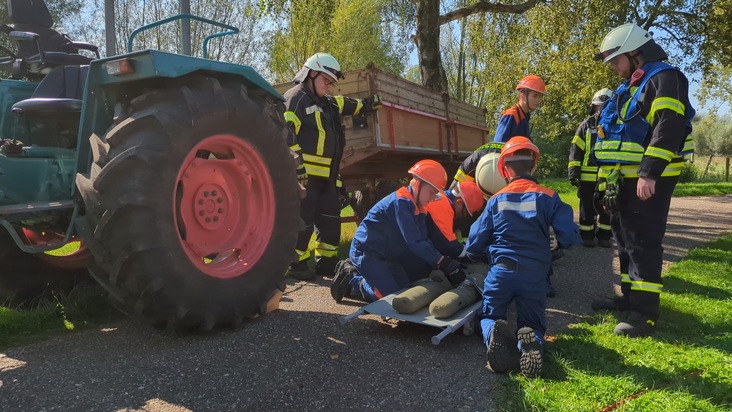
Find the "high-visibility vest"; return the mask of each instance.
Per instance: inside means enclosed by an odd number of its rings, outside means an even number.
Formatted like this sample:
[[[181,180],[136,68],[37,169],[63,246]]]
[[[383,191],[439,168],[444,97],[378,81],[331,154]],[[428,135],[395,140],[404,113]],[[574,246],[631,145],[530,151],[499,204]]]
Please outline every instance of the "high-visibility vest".
[[[642,93],[647,83],[654,75],[663,70],[677,70],[679,69],[662,62],[645,63],[641,68],[645,73],[638,87],[630,85],[630,79],[623,82],[610,99],[605,102],[598,124],[598,134],[599,138],[594,148],[595,157],[599,163],[632,164],[640,164],[643,157],[647,151],[644,144],[654,118],[656,109],[671,109],[679,113],[683,113],[688,125],[688,130],[691,130],[691,121],[696,113],[692,107],[686,107],[677,99],[666,97],[657,97],[653,103],[653,107],[645,117],[640,115],[641,108],[638,104]],[[688,134],[683,145],[679,147],[676,153],[659,153],[657,157],[663,157],[670,161],[672,157],[693,152],[693,139]]]

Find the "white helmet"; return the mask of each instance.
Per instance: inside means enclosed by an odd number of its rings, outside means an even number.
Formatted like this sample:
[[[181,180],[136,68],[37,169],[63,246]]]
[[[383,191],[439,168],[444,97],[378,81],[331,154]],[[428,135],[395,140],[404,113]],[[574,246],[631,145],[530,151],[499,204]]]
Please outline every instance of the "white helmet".
[[[507,185],[506,181],[500,174],[498,168],[500,153],[490,152],[482,156],[478,163],[475,173],[476,184],[487,199]]]
[[[603,88],[595,93],[593,96],[591,103],[593,105],[603,105],[603,103],[607,100],[612,97],[613,92],[611,89],[607,88]]]
[[[615,28],[606,35],[600,46],[600,52],[595,57],[596,61],[602,59],[604,64],[616,56],[636,50],[653,39],[651,34],[635,24],[631,23],[627,23]]]
[[[336,81],[340,79],[344,78],[340,65],[334,57],[328,53],[318,52],[307,59],[303,66],[309,69],[327,74]]]

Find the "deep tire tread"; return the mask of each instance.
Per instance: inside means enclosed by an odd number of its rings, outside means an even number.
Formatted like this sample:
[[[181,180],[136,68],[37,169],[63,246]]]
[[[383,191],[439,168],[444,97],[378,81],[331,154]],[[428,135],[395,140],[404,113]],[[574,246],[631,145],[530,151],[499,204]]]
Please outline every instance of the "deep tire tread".
[[[95,135],[90,138],[94,159],[90,175],[76,177],[88,213],[77,220],[91,240],[87,243],[96,260],[94,276],[107,290],[122,311],[146,318],[153,324],[168,330],[210,330],[219,325],[241,324],[245,318],[254,317],[265,312],[269,298],[286,287],[283,278],[287,263],[281,258],[292,253],[295,240],[299,197],[294,165],[285,142],[286,128],[282,121],[272,121],[271,109],[262,102],[249,98],[245,87],[237,83],[221,84],[213,78],[194,78],[186,86],[157,90],[135,98],[126,111],[127,117],[111,128],[103,139]],[[277,223],[264,256],[245,274],[229,279],[218,279],[200,272],[184,253],[171,212],[173,196],[161,196],[161,193],[173,193],[176,177],[182,160],[201,138],[220,133],[236,134],[257,148],[267,164],[275,190]]]

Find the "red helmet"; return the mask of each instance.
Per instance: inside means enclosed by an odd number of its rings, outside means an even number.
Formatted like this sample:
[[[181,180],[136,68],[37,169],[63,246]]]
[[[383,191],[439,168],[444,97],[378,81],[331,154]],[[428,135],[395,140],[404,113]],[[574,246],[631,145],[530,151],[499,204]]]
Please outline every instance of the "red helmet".
[[[462,199],[470,216],[477,212],[483,205],[485,200],[477,184],[473,182],[465,181],[467,182],[458,182],[457,186],[459,193],[459,195]]]
[[[408,171],[409,173],[434,187],[440,191],[444,190],[447,183],[447,175],[443,166],[436,161],[429,159],[416,162]]]
[[[498,170],[502,177],[508,178],[505,172],[505,162],[506,158],[513,156],[515,152],[524,149],[532,151],[533,155],[533,159],[535,166],[538,162],[540,157],[540,152],[538,148],[529,138],[522,136],[514,136],[505,143],[500,155],[498,165]]]
[[[520,80],[516,87],[516,90],[529,89],[537,92],[543,94],[546,92],[546,87],[545,83],[539,76],[535,75],[527,75]]]

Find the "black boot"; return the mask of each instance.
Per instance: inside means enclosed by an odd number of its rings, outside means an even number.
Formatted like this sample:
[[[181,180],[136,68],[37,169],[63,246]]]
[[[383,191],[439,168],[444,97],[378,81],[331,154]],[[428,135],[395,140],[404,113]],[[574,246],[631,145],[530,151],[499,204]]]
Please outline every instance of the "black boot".
[[[529,327],[523,327],[518,330],[517,335],[518,339],[521,343],[520,370],[527,378],[532,378],[536,377],[541,373],[543,361],[540,346],[536,339],[535,331]]]
[[[497,373],[502,373],[519,368],[520,354],[518,348],[518,342],[516,336],[512,333],[506,320],[500,319],[494,322],[491,332],[487,349],[487,363],[485,367]]]
[[[603,248],[608,248],[612,247],[612,241],[609,239],[598,239],[598,246],[602,247]]]
[[[629,312],[624,321],[619,322],[614,329],[614,334],[622,336],[627,336],[632,338],[637,337],[645,337],[654,334],[656,325],[656,321],[645,315],[639,312],[632,311]]]
[[[594,312],[599,312],[622,311],[626,311],[630,309],[630,307],[627,299],[621,296],[616,296],[612,298],[603,298],[592,301],[591,306]]]
[[[291,263],[286,273],[286,275],[298,280],[311,280],[315,278],[315,274],[309,269],[307,260]]]
[[[351,289],[350,283],[357,271],[348,258],[338,262],[335,268],[333,278],[331,281],[330,289],[331,295],[336,302],[340,303],[344,297],[350,295]]]

